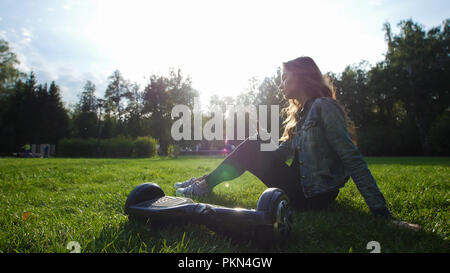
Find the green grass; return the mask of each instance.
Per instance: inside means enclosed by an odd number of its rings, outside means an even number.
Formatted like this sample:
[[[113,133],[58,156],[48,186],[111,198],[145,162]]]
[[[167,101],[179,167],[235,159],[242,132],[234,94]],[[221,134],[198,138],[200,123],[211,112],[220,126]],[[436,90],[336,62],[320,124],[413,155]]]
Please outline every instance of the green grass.
[[[130,222],[123,213],[123,206],[129,192],[138,184],[151,181],[159,184],[167,195],[175,195],[174,182],[202,175],[214,169],[224,158],[212,157],[181,157],[177,159],[160,158],[142,159],[24,159],[0,158],[0,252],[69,252],[66,248],[68,241],[78,241],[82,252],[265,252],[370,252],[366,248],[368,241],[379,241],[382,252],[449,252],[450,158],[427,158],[423,157],[407,158],[365,158],[394,215],[405,220],[423,226],[425,230],[417,232],[400,228],[379,219],[373,218],[351,179],[342,190],[335,205],[321,212],[295,212],[293,237],[288,245],[267,250],[259,248],[256,244],[217,234],[203,226],[191,225],[158,227]],[[266,188],[257,178],[248,172],[235,180],[223,183],[215,188],[212,195],[199,201],[234,207],[255,208],[258,198]],[[28,218],[23,219],[24,212],[29,212]]]

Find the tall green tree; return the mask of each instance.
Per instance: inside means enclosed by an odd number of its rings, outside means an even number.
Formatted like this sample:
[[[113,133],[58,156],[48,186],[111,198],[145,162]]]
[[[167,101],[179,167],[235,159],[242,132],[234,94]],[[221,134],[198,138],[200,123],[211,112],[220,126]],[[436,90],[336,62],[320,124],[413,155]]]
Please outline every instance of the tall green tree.
[[[372,110],[374,110],[376,95],[372,93],[368,85],[368,62],[363,61],[356,65],[350,65],[345,68],[343,72],[339,76],[338,81],[333,74],[331,76],[336,89],[336,97],[345,107],[348,111],[349,116],[358,128],[372,122],[375,117]]]
[[[149,123],[149,133],[158,140],[162,151],[166,153],[169,144],[173,142],[170,132],[171,126],[173,122],[171,115],[172,108],[178,104],[186,105],[192,109],[194,104],[194,100],[198,93],[191,85],[191,78],[183,75],[181,69],[176,70],[170,69],[168,77],[159,75],[152,75],[147,85],[144,89],[144,103],[143,114],[148,117],[147,119]]]
[[[17,106],[17,113],[11,113],[16,121],[16,137],[23,142],[36,143],[38,139],[38,134],[36,134],[40,126],[38,117],[40,116],[38,113],[40,109],[38,108],[37,99],[37,90],[38,86],[36,77],[34,73],[30,72],[29,76],[25,82],[22,90],[17,90],[14,99],[15,100],[14,105]]]
[[[16,92],[23,89],[23,81],[27,75],[19,71],[18,66],[20,63],[15,53],[11,50],[7,41],[0,39],[0,125],[0,153],[8,154],[14,151],[17,151],[16,142],[16,135],[14,119],[15,114],[8,112],[18,110],[13,106],[19,106],[12,100],[17,99],[21,96],[17,96]]]
[[[450,61],[449,48],[450,38],[449,19],[445,20],[442,26],[433,28],[426,32],[421,25],[411,19],[402,21],[398,24],[400,28],[400,34],[393,35],[389,23],[384,25],[388,47],[386,55],[386,63],[393,76],[395,96],[404,102],[404,106],[408,115],[414,122],[419,133],[421,145],[425,155],[431,155],[431,145],[429,137],[429,133],[430,125],[436,117],[449,107],[450,73]]]
[[[81,93],[79,97],[79,101],[75,107],[75,111],[73,117],[73,122],[74,136],[84,138],[94,138],[98,137],[99,127],[99,122],[97,114],[97,98],[95,94],[96,89],[95,84],[88,80],[85,84]]]
[[[254,101],[255,105],[267,105],[267,117],[262,117],[267,119],[267,130],[271,132],[276,128],[272,128],[271,120],[272,112],[271,105],[278,105],[279,112],[278,113],[279,118],[278,125],[281,125],[285,117],[282,116],[281,112],[284,107],[287,106],[288,102],[280,92],[278,87],[281,81],[281,69],[277,68],[276,73],[272,75],[264,78],[264,79],[258,86]],[[279,126],[279,136],[281,136],[283,132],[282,126]]]
[[[136,83],[129,84],[129,91],[127,96],[128,102],[125,109],[126,115],[126,121],[125,125],[126,135],[133,136],[131,137],[136,137],[145,135],[145,131],[143,122],[144,122],[143,112],[144,106],[144,93],[140,90],[140,86]]]
[[[35,143],[56,143],[60,139],[67,136],[69,123],[67,112],[62,102],[59,88],[53,81],[47,89],[47,84],[37,84],[37,80],[34,73],[31,72],[25,82],[18,80],[15,85],[14,91],[8,100],[2,125],[8,134],[3,140],[8,146],[3,149],[8,152],[19,151],[21,146],[28,142],[30,144]]]
[[[50,143],[58,143],[59,140],[69,135],[69,119],[68,115],[61,98],[60,89],[53,80],[49,87],[48,94],[48,98],[49,102],[45,110],[47,114],[47,123],[41,125],[52,132],[49,138]]]
[[[105,107],[107,114],[116,117],[120,121],[124,119],[125,109],[125,100],[129,95],[129,83],[123,77],[120,71],[116,70],[109,78],[109,82],[107,87],[105,93],[104,97],[106,101]]]
[[[16,81],[25,76],[17,67],[20,63],[15,53],[11,51],[10,47],[8,42],[0,38],[0,98],[8,93],[10,93],[15,85]]]
[[[2,116],[2,126],[0,127],[2,151],[8,154],[19,151],[21,146],[31,141],[29,131],[27,127],[30,123],[26,119],[34,116],[29,114],[31,108],[31,104],[35,99],[29,97],[35,94],[32,92],[26,92],[26,89],[34,89],[36,84],[34,74],[31,73],[26,83],[20,80],[16,82],[13,93],[5,99]]]
[[[85,84],[81,93],[78,105],[80,111],[84,113],[91,112],[96,112],[97,110],[97,98],[95,94],[96,88],[95,84],[88,80]]]

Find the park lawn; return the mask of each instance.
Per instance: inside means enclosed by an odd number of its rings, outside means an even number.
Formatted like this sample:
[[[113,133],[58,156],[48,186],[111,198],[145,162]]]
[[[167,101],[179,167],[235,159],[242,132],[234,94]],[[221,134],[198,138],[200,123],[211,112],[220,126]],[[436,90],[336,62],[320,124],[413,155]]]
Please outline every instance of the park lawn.
[[[127,216],[123,214],[123,207],[128,194],[134,187],[144,182],[154,182],[160,185],[167,195],[175,195],[173,183],[204,174],[214,169],[224,159],[220,157],[180,157],[176,159],[157,157],[148,159],[68,159],[64,158],[32,159],[0,158],[0,252],[70,252],[65,248],[70,241],[79,242],[82,252],[164,252],[359,252],[368,253],[367,242],[378,241],[382,252],[450,252],[450,231],[449,227],[450,213],[450,158],[412,157],[369,157],[365,158],[394,216],[425,227],[423,231],[416,232],[397,227],[371,215],[362,197],[351,179],[341,191],[336,203],[326,210],[315,212],[295,212],[292,240],[286,245],[265,250],[253,242],[217,234],[203,226],[191,225],[157,227],[140,223],[129,222]],[[266,187],[257,178],[248,172],[235,180],[223,183],[215,188],[212,195],[198,201],[233,207],[254,208],[259,197]]]

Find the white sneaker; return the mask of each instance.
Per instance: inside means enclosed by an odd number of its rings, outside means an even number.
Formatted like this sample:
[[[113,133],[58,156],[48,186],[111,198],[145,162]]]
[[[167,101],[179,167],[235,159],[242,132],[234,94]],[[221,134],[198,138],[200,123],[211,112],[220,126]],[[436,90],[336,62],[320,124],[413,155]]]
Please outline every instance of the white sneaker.
[[[174,184],[174,187],[178,189],[179,188],[186,188],[194,183],[198,180],[200,180],[204,178],[205,176],[204,174],[204,176],[197,178],[193,177],[190,179],[183,182],[178,182]]]
[[[187,180],[183,182],[178,182],[174,184],[174,187],[178,189],[179,188],[185,188],[189,186],[195,182],[197,178],[193,177],[189,180]]]
[[[204,196],[208,195],[212,191],[205,179],[200,179],[202,180],[197,180],[186,188],[178,188],[176,191],[176,195],[179,196],[191,197],[196,196]]]

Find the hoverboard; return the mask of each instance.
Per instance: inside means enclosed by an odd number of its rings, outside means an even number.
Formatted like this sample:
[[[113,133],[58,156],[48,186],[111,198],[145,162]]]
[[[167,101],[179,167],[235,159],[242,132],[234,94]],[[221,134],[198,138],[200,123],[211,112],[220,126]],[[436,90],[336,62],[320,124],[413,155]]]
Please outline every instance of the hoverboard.
[[[187,222],[196,224],[205,225],[209,228],[214,231],[231,235],[242,235],[250,238],[272,243],[278,243],[287,241],[290,236],[292,228],[292,213],[289,207],[289,199],[282,189],[274,188],[268,188],[263,192],[258,201],[256,210],[252,209],[231,208],[215,205],[203,203],[196,203],[191,198],[166,196],[163,191],[157,184],[151,183],[144,183],[134,188],[130,193],[125,204],[125,212],[129,217],[129,219],[148,219],[152,222],[182,224]]]

